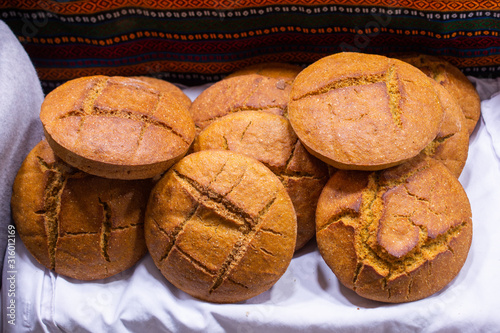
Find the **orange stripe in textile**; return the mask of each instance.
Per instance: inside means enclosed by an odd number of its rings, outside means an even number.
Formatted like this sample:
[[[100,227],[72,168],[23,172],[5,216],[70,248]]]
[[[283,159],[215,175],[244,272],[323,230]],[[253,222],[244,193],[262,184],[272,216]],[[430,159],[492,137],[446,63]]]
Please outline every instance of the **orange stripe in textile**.
[[[161,0],[157,1],[127,0],[118,0],[102,2],[80,1],[73,1],[62,3],[49,0],[17,0],[19,1],[0,2],[0,8],[15,8],[25,10],[43,10],[65,15],[78,14],[90,14],[105,11],[114,10],[127,7],[134,7],[151,9],[182,10],[202,9],[221,10],[239,9],[255,7],[292,5],[303,6],[331,6],[335,5],[356,6],[373,6],[433,11],[452,11],[457,12],[466,11],[489,10],[500,10],[500,2],[488,0],[468,1],[446,0],[437,1],[432,0],[338,0],[334,2],[323,0],[315,0],[309,1],[299,0],[295,1],[247,0],[236,1],[226,0],[216,1],[218,2],[210,1]]]

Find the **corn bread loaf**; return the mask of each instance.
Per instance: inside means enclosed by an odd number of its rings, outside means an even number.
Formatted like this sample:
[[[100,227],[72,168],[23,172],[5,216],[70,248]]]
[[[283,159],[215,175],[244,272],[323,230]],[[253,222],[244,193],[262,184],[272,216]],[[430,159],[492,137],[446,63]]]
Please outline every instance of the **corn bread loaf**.
[[[282,276],[291,261],[295,246],[297,225],[293,205],[285,189],[277,177],[266,167],[255,159],[229,151],[215,150],[205,150],[188,155],[172,167],[159,181],[153,190],[148,204],[145,222],[146,243],[154,262],[168,281],[181,290],[196,298],[214,303],[230,303],[242,301],[266,291]]]
[[[480,98],[474,86],[462,72],[458,68],[442,58],[423,54],[417,54],[413,53],[409,54],[394,55],[399,59],[408,63],[418,68],[431,78],[443,86],[457,101],[466,119],[466,125],[469,135],[472,133],[480,117],[481,107]]]
[[[153,177],[163,172],[187,152],[195,136],[194,124],[187,106],[165,90],[138,79],[119,77],[93,76],[72,80],[55,89],[46,96],[41,108],[40,116],[48,142],[56,154],[67,163],[83,171],[102,177],[124,179],[141,179]]]
[[[393,168],[374,172],[342,170],[336,172],[326,185],[319,199],[317,213],[317,240],[320,253],[341,283],[363,297],[379,301],[396,303],[413,301],[432,295],[446,286],[460,271],[467,257],[471,243],[472,231],[471,208],[466,194],[460,183],[443,164],[433,159],[421,157]]]
[[[300,66],[291,64],[283,63],[270,62],[268,63],[263,63],[252,65],[245,67],[230,74],[225,78],[230,78],[236,76],[251,74],[257,74],[268,77],[279,79],[284,79],[288,84],[292,84],[294,79],[302,69]]]
[[[193,102],[190,111],[194,121],[198,133],[216,119],[231,113],[239,111],[263,111],[275,114],[282,115],[286,114],[291,85],[284,80],[255,74],[249,74],[236,76],[219,81],[215,83],[203,91]]]
[[[194,151],[213,149],[222,149],[229,150],[252,157],[263,163],[277,175],[287,191],[293,203],[297,217],[297,235],[296,250],[302,248],[315,234],[315,214],[317,201],[320,193],[328,178],[328,168],[326,164],[308,153],[301,144],[286,118],[282,116],[259,111],[241,111],[218,119],[200,132],[194,143]]]
[[[424,149],[421,153],[440,161],[458,178],[463,170],[467,159],[469,146],[469,134],[465,117],[462,112],[458,103],[445,88],[435,82],[435,87],[444,112],[443,122],[435,139],[428,145]]]
[[[162,79],[146,76],[137,76],[132,78],[134,78],[148,83],[156,87],[161,90],[164,90],[168,93],[173,95],[180,102],[184,104],[188,108],[190,107],[192,102],[190,98],[184,93],[182,89],[171,83]]]
[[[339,169],[379,170],[399,164],[419,154],[437,135],[443,118],[443,111],[431,80],[419,70],[405,62],[381,56],[346,52],[325,57],[305,68],[296,78],[293,84],[288,107],[288,117],[297,135],[309,152],[331,165]]]
[[[56,157],[46,141],[42,140],[28,155],[22,165],[15,179],[11,201],[13,219],[20,237],[28,250],[39,263],[57,273],[80,280],[93,280],[107,278],[132,266],[147,253],[144,237],[144,217],[147,201],[153,184],[152,180],[142,180],[128,181],[96,177],[75,169]]]

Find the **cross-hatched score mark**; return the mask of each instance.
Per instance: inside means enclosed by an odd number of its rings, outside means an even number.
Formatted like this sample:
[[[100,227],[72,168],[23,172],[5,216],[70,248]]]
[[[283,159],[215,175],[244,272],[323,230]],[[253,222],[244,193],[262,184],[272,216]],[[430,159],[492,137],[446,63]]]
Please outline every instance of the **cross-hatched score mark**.
[[[235,189],[245,175],[243,172],[240,178],[234,182],[233,186],[228,192],[223,195],[216,192],[183,174],[175,170],[173,175],[186,191],[199,203],[193,211],[179,227],[174,230],[167,252],[160,260],[166,260],[170,251],[175,245],[176,240],[179,235],[186,226],[194,217],[201,206],[213,212],[222,218],[227,220],[240,234],[229,253],[215,274],[210,288],[208,292],[213,294],[228,277],[234,267],[236,267],[246,252],[256,233],[260,230],[262,223],[262,218],[274,203],[277,197],[276,192],[272,195],[271,199],[267,202],[256,216],[252,216],[225,197]],[[190,254],[177,247],[180,252],[194,262],[204,271],[210,272],[211,270],[201,263],[193,258]],[[230,280],[235,283],[245,288],[247,287],[240,282]],[[218,174],[222,174],[222,168]]]
[[[81,132],[89,117],[108,118],[113,118],[133,121],[141,124],[140,132],[137,136],[136,152],[141,143],[145,132],[149,126],[156,126],[173,134],[181,139],[187,146],[191,143],[183,134],[178,132],[170,125],[156,117],[158,110],[161,106],[161,102],[165,95],[161,92],[149,90],[144,87],[122,84],[113,82],[108,78],[104,78],[95,83],[86,96],[81,105],[80,109],[70,111],[58,118],[61,119],[72,117],[79,117],[80,121],[76,135],[77,139],[74,144],[75,146],[82,144],[79,140]],[[111,140],[115,139],[113,133],[109,133],[108,138]],[[116,98],[112,95],[120,96],[123,101],[118,98]]]

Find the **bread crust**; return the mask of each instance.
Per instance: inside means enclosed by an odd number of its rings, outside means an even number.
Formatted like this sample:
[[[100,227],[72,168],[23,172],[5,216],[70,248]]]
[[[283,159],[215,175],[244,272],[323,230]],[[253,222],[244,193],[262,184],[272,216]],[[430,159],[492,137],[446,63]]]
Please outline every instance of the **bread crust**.
[[[228,114],[240,111],[262,111],[280,115],[286,115],[291,85],[283,79],[268,77],[257,74],[249,74],[247,75],[239,75],[219,81],[215,83],[206,89],[194,100],[190,110],[192,116],[198,133],[215,120]]]
[[[479,120],[481,111],[481,103],[479,95],[474,86],[460,69],[444,59],[439,57],[424,54],[412,53],[407,54],[396,54],[392,56],[408,63],[418,68],[428,76],[444,87],[458,102],[466,120],[466,126],[470,136],[473,132]]]
[[[307,152],[298,139],[286,118],[281,116],[259,111],[242,111],[227,115],[213,122],[200,133],[193,144],[194,151],[213,149],[229,150],[255,158],[272,170],[285,187],[293,203],[297,217],[297,239],[295,251],[301,248],[315,236],[315,214],[317,201],[323,187],[328,179],[329,174],[327,165]]]
[[[374,300],[394,303],[409,302],[430,296],[445,287],[460,271],[467,257],[472,237],[472,214],[467,195],[455,176],[441,163],[433,159],[423,157],[393,168],[375,172],[353,171],[340,170],[329,180],[319,199],[317,213],[317,240],[320,253],[342,284],[364,297]]]
[[[57,88],[47,95],[42,105],[40,115],[47,141],[59,157],[69,164],[88,173],[107,178],[128,179],[141,179],[150,178],[162,173],[186,153],[195,137],[194,124],[185,103],[181,102],[172,94],[142,80],[120,77],[93,76],[72,80]]]
[[[75,169],[56,157],[46,141],[42,140],[27,156],[16,176],[11,200],[12,214],[20,237],[28,250],[40,264],[62,275],[81,280],[94,280],[109,277],[131,267],[146,254],[147,250],[144,238],[144,217],[146,205],[153,182],[149,180],[128,181],[108,179],[90,175]]]
[[[236,76],[252,74],[257,74],[268,77],[279,79],[284,79],[288,84],[292,84],[294,79],[300,72],[303,68],[300,66],[292,64],[284,63],[269,62],[267,63],[262,63],[248,66],[238,70],[225,77],[227,78],[231,78]]]
[[[443,112],[431,80],[416,68],[398,60],[376,55],[345,52],[325,57],[305,68],[296,78],[293,84],[288,107],[288,117],[296,133],[309,152],[329,164],[339,169],[378,170],[397,165],[419,154],[437,135],[443,116]]]
[[[458,179],[465,165],[468,156],[469,144],[469,134],[466,120],[458,103],[445,88],[436,82],[435,87],[444,112],[443,121],[439,131],[435,139],[428,145],[424,149],[421,154],[425,155],[438,160],[444,164]]]
[[[146,242],[153,260],[167,280],[181,290],[199,299],[217,303],[230,303],[242,301],[257,295],[270,288],[282,275],[288,267],[294,252],[297,226],[293,205],[284,187],[271,171],[255,159],[229,151],[205,150],[188,155],[171,168],[156,185],[151,194],[146,214],[145,229]]]
[[[171,94],[177,98],[179,102],[183,103],[188,109],[191,106],[192,102],[190,98],[186,95],[182,89],[175,85],[169,82],[162,79],[157,78],[148,76],[136,76],[131,78],[140,80],[148,83],[155,86],[160,90],[164,90],[168,93]]]

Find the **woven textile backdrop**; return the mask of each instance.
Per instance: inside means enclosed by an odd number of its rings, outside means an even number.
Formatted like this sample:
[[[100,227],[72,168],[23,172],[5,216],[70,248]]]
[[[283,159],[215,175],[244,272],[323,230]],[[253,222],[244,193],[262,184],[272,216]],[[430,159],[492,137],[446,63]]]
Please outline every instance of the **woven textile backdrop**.
[[[497,77],[500,72],[500,5],[498,1],[365,0],[315,1],[226,0],[163,1],[112,0],[98,1],[0,0],[0,19],[7,23],[22,43],[35,65],[45,91],[49,91],[65,80],[92,74],[117,75],[149,75],[184,84],[199,84],[218,80],[228,73],[248,65],[263,62],[285,62],[305,65],[327,55],[342,51],[354,51],[389,55],[394,52],[414,51],[441,56],[461,69],[467,75],[482,77]]]

